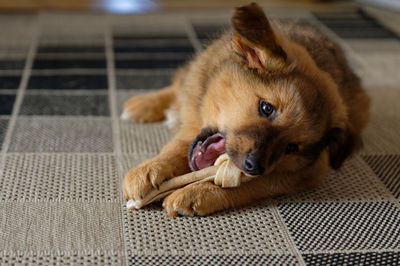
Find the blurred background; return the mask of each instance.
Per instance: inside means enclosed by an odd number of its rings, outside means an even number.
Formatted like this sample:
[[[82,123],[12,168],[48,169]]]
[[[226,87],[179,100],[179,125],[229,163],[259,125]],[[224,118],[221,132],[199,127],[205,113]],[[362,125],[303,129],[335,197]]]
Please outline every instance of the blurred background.
[[[115,13],[137,13],[153,11],[164,11],[182,9],[213,9],[230,8],[234,6],[248,3],[248,1],[219,0],[215,1],[211,0],[199,1],[171,0],[70,0],[66,1],[46,0],[0,0],[0,9],[3,10],[57,10],[61,9],[66,10],[88,10],[103,11]],[[316,10],[337,8],[357,4],[368,4],[393,9],[400,10],[400,2],[396,0],[363,0],[353,1],[315,0],[265,0],[261,1],[256,1],[261,5],[270,8],[306,8]]]

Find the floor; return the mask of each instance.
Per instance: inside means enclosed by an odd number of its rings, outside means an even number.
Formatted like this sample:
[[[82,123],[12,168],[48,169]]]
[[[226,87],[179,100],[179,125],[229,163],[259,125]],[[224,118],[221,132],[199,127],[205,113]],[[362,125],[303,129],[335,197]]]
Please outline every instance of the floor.
[[[293,196],[268,200],[251,207],[223,212],[207,217],[190,217],[168,218],[158,203],[138,211],[128,211],[122,198],[120,184],[124,173],[144,159],[156,154],[171,136],[164,123],[138,124],[119,120],[122,103],[132,95],[154,90],[167,84],[175,68],[196,53],[228,23],[231,10],[218,10],[162,13],[141,15],[109,15],[98,13],[41,12],[37,13],[0,14],[1,35],[0,48],[0,265],[31,264],[86,265],[186,264],[207,265],[255,264],[338,265],[347,264],[400,265],[400,123],[400,76],[397,71],[400,64],[399,15],[369,8],[327,12],[321,11],[267,9],[268,16],[280,19],[294,19],[311,24],[341,44],[352,66],[361,77],[365,88],[373,100],[370,123],[364,134],[364,149],[340,170],[329,175],[324,183],[316,189]]]

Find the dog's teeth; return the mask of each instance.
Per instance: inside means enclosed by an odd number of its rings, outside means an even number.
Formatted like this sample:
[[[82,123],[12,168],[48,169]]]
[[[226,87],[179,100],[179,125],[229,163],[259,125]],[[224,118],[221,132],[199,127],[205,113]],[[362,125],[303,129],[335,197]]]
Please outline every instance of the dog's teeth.
[[[123,120],[129,120],[130,116],[129,117],[129,113],[124,110],[120,117],[122,121]]]
[[[200,150],[197,155],[200,156],[202,155],[202,152]]]

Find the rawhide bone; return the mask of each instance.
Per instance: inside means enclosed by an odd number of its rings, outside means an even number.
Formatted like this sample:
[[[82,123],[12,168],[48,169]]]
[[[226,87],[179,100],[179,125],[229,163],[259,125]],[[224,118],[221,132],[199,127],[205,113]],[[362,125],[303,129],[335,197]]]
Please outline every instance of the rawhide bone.
[[[164,182],[159,187],[159,189],[154,189],[147,194],[142,200],[134,200],[132,199],[127,202],[127,209],[139,209],[148,204],[161,199],[167,196],[176,190],[185,186],[207,181],[212,182],[212,181],[217,185],[226,188],[238,187],[243,182],[247,182],[254,178],[254,176],[248,176],[241,172],[241,170],[235,166],[226,153],[220,155],[214,164],[215,165],[183,175],[175,177]]]

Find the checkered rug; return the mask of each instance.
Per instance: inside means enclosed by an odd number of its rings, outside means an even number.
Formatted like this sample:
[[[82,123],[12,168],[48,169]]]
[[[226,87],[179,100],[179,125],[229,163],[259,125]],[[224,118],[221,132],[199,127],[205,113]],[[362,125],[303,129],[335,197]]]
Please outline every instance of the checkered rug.
[[[284,19],[294,19],[311,24],[334,39],[342,45],[355,71],[362,77],[365,88],[372,97],[372,117],[364,135],[365,147],[361,153],[345,163],[341,170],[330,174],[322,185],[315,189],[289,197],[271,199],[250,207],[222,212],[208,217],[188,217],[168,218],[159,203],[137,211],[127,211],[121,192],[121,181],[124,173],[144,159],[155,155],[171,137],[164,123],[142,124],[118,120],[123,102],[130,96],[159,88],[167,84],[175,68],[196,53],[229,22],[230,11],[220,11],[119,16],[93,13],[50,13],[0,14],[0,223],[0,264],[116,265],[145,264],[177,265],[296,264],[302,265],[323,264],[400,264],[400,54],[399,27],[393,27],[393,17],[378,16],[361,10],[351,10],[327,13],[269,10],[269,16]]]

